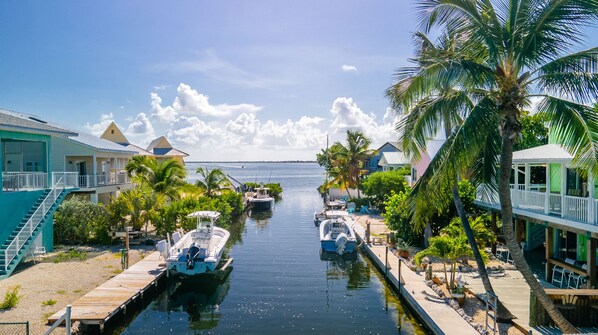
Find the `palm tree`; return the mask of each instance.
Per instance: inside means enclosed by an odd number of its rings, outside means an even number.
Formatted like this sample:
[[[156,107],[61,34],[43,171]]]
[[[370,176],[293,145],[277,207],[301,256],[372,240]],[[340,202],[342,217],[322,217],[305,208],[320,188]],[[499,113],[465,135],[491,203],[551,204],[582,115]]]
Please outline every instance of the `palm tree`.
[[[598,2],[593,0],[562,0],[558,1],[522,0],[501,1],[495,0],[421,0],[419,4],[419,18],[424,29],[440,28],[442,34],[451,34],[462,40],[461,51],[452,57],[433,56],[423,68],[414,67],[401,69],[398,74],[400,80],[408,78],[394,93],[414,102],[439,90],[438,84],[453,80],[476,95],[475,104],[462,124],[453,132],[439,158],[439,168],[456,170],[464,166],[474,166],[476,176],[485,176],[484,181],[493,182],[492,177],[498,177],[498,185],[490,183],[490,187],[497,187],[501,208],[503,228],[507,244],[516,265],[537,298],[553,320],[564,333],[571,333],[577,331],[560,313],[533,275],[516,240],[512,225],[513,215],[509,183],[511,174],[513,145],[521,135],[521,117],[523,109],[530,106],[530,98],[537,97],[542,99],[537,111],[544,115],[557,141],[574,156],[573,165],[585,167],[598,176],[598,131],[598,116],[587,104],[598,98],[598,47],[567,54],[571,47],[578,45],[584,36],[582,29],[598,18]],[[500,158],[497,172],[495,167],[496,157]]]
[[[173,159],[163,160],[159,160],[152,158],[143,158],[136,161],[131,160],[127,166],[127,171],[135,171],[134,179],[143,187],[148,187],[157,192],[163,194],[172,199],[177,198],[178,194],[177,188],[184,183],[184,179],[186,176],[186,172],[183,166],[177,161]]]
[[[347,132],[346,145],[341,144],[337,153],[338,159],[342,160],[346,165],[347,169],[347,181],[349,187],[356,187],[358,192],[358,197],[360,196],[360,192],[359,188],[361,175],[364,173],[363,166],[365,160],[375,154],[375,150],[369,149],[371,142],[371,140],[364,136],[362,132],[355,130],[348,130]]]
[[[463,89],[453,80],[448,79],[443,82],[436,83],[436,90],[427,95],[417,99],[401,94],[401,87],[409,84],[413,78],[411,76],[402,79],[388,89],[386,95],[396,109],[404,108],[408,114],[397,125],[399,140],[406,155],[420,158],[420,153],[424,151],[429,138],[434,137],[438,131],[443,131],[446,138],[450,137],[454,129],[460,126],[469,113],[474,104],[470,93]],[[438,184],[430,182],[431,176],[437,172],[432,163],[432,168],[428,169],[420,178],[417,185],[409,195],[409,201],[413,203],[411,207],[419,215],[413,215],[418,226],[431,224],[429,214],[443,212],[448,204],[430,201],[430,193],[438,193]],[[475,233],[470,224],[459,194],[458,185],[459,171],[452,171],[446,177],[447,188],[452,194],[453,201],[469,244],[472,250],[479,274],[486,291],[495,294],[487,272],[482,252],[476,242]],[[421,71],[431,64],[435,57],[454,58],[461,52],[459,39],[449,34],[440,36],[437,46],[424,33],[418,32],[413,36],[418,46],[416,57],[411,60]],[[503,319],[513,318],[503,304],[499,302],[498,318]]]
[[[199,180],[195,183],[199,188],[203,190],[208,197],[211,197],[216,194],[216,193],[225,189],[229,189],[232,185],[230,181],[222,170],[217,168],[210,170],[206,167],[205,168],[199,167],[196,172],[202,176],[203,180]]]

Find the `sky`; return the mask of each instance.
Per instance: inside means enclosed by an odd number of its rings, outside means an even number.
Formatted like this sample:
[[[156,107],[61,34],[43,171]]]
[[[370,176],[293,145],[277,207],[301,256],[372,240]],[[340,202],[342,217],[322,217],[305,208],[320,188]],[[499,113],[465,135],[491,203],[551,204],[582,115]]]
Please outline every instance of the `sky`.
[[[174,147],[190,154],[187,160],[218,161],[253,160],[314,160],[316,153],[326,146],[327,134],[331,142],[343,139],[347,128],[360,129],[372,140],[374,148],[397,138],[394,128],[396,113],[389,108],[384,92],[393,82],[394,71],[408,64],[408,58],[413,55],[412,35],[418,28],[415,16],[416,1],[400,0],[358,1],[354,0],[186,1],[27,1],[1,1],[0,9],[0,108],[36,115],[74,130],[100,135],[113,120],[132,143],[145,147],[154,138],[165,135]],[[598,45],[598,29],[589,30],[588,45]]]

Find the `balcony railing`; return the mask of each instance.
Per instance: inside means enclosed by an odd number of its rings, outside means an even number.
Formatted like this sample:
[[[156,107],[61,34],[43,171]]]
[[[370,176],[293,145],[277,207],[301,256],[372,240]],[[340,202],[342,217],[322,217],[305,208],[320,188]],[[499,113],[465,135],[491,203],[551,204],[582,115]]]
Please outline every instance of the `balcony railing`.
[[[129,184],[130,180],[126,173],[110,173],[112,174],[89,175],[79,175],[78,178],[79,188],[92,188],[106,186],[118,185]]]
[[[43,172],[2,172],[2,185],[3,191],[13,191],[30,190],[43,189],[48,188],[48,174]]]
[[[512,184],[511,189],[511,199],[513,208],[521,209],[526,211],[551,215],[555,215],[570,220],[594,225],[598,224],[598,199],[595,200],[587,197],[565,196],[558,194],[549,194],[542,192],[531,190],[521,190],[520,187],[515,188]],[[480,188],[475,199],[479,202],[494,205],[500,205],[498,194],[494,193],[482,193]]]

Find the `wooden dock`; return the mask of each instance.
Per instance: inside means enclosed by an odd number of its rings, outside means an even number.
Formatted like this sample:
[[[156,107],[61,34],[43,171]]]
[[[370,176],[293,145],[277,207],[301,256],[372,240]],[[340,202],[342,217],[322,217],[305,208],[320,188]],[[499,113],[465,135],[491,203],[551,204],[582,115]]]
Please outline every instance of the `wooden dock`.
[[[130,303],[143,296],[144,293],[153,286],[158,284],[158,280],[165,274],[165,266],[164,261],[159,259],[159,253],[156,251],[141,260],[123,272],[112,278],[72,303],[71,316],[71,321],[79,321],[85,324],[94,324],[103,327],[104,323],[120,311],[126,309]],[[66,309],[62,309],[47,319],[51,323],[55,322],[65,313]]]

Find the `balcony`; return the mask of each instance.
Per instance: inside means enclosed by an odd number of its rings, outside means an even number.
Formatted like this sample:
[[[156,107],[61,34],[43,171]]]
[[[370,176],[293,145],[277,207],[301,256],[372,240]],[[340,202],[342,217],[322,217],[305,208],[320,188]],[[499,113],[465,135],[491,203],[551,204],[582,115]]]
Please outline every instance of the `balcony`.
[[[115,173],[95,175],[78,175],[78,183],[79,187],[83,189],[88,188],[92,188],[108,186],[121,185],[130,183],[130,179],[125,172],[117,172]]]
[[[527,212],[547,215],[594,226],[598,225],[598,200],[587,197],[580,197],[557,194],[547,193],[545,185],[528,185],[528,190],[524,190],[524,185],[511,186],[511,198],[513,209],[518,209],[522,212]],[[481,205],[490,206],[500,206],[498,194],[495,192],[489,194],[483,192],[479,189],[476,196],[476,202]]]
[[[2,172],[2,190],[6,192],[19,191],[27,191],[45,189],[50,188],[55,185],[60,181],[64,186],[66,188],[74,188],[78,187],[77,180],[77,172],[56,172],[52,173],[52,178],[49,184],[48,173],[42,172]]]

